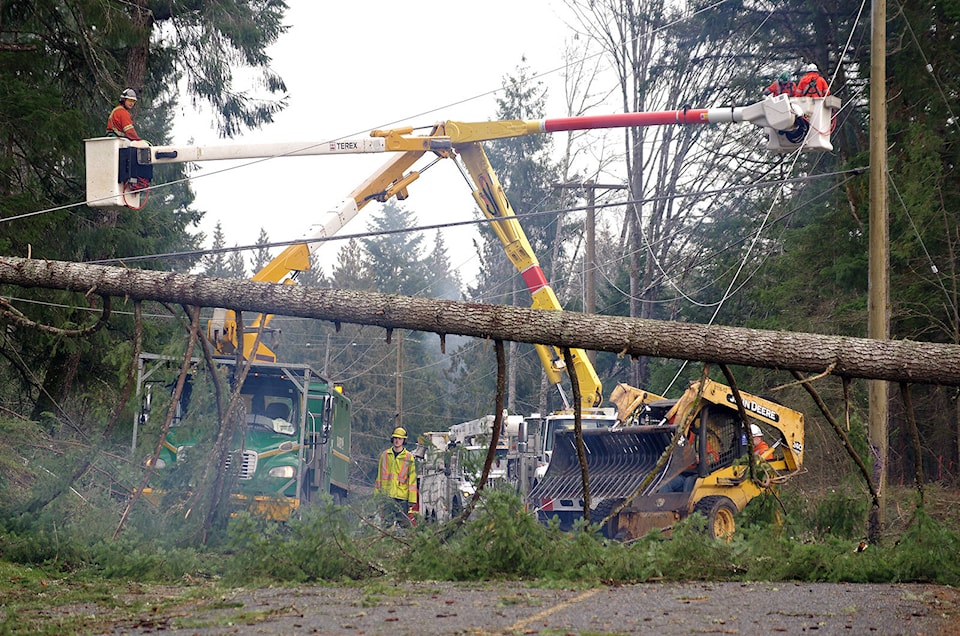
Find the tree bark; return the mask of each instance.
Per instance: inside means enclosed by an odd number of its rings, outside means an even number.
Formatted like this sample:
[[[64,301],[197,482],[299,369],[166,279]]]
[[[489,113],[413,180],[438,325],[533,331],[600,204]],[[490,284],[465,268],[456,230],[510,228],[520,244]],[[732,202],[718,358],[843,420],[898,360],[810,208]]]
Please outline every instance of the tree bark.
[[[819,373],[827,371],[840,377],[960,386],[960,346],[902,340],[881,340],[683,323],[431,299],[348,290],[314,288],[146,270],[7,257],[0,259],[0,283],[166,302],[321,319],[337,323],[349,323],[430,332],[614,352],[632,356],[648,356]]]

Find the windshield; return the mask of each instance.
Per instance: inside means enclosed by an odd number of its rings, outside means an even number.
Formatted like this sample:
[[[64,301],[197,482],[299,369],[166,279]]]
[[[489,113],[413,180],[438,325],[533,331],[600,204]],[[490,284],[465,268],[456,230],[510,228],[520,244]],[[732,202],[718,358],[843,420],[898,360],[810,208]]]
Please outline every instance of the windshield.
[[[557,417],[548,419],[547,424],[546,433],[543,442],[543,451],[550,452],[554,449],[555,436],[557,431],[572,431],[574,428],[574,421],[573,417]],[[583,418],[581,422],[583,430],[594,429],[612,426],[613,420],[606,418]]]
[[[250,426],[271,431],[275,433],[286,435],[296,435],[296,411],[294,400],[288,396],[280,397],[272,395],[243,395],[247,408],[246,423]]]

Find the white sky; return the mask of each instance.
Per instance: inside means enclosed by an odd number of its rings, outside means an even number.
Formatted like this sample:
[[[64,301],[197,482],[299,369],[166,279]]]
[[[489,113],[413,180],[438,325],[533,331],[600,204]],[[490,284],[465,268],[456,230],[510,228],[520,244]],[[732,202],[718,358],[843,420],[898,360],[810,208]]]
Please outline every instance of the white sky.
[[[192,112],[187,99],[174,130],[174,144],[269,143],[367,136],[368,130],[406,125],[425,126],[442,120],[485,121],[496,115],[496,95],[505,75],[514,75],[524,56],[532,74],[559,69],[569,30],[563,23],[564,7],[561,0],[489,0],[479,3],[421,0],[403,3],[374,0],[331,3],[312,0],[290,0],[285,22],[291,28],[270,51],[274,69],[286,80],[290,104],[270,125],[232,140],[220,140],[208,117]],[[227,246],[254,244],[264,227],[271,241],[295,240],[386,160],[386,154],[362,156],[332,156],[283,158],[257,162],[207,162],[194,174],[195,208],[207,212],[201,228],[207,236],[207,248],[217,221],[222,223]],[[412,185],[405,207],[415,213],[419,225],[471,220],[474,206],[470,191],[452,162],[443,160]],[[452,264],[467,282],[475,276],[477,266],[470,241],[476,230],[469,226],[444,230]],[[546,117],[563,117],[563,74],[557,71],[542,78],[550,99]],[[370,204],[340,234],[364,232],[377,204]],[[342,242],[331,242],[319,249],[320,262],[327,274]],[[429,232],[425,244],[431,244],[434,232]]]

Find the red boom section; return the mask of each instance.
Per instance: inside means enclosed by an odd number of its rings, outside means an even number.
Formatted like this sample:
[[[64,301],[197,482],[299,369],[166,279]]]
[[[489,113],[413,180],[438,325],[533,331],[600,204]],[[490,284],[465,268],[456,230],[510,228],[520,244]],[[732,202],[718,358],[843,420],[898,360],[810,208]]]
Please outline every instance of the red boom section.
[[[546,119],[541,121],[541,127],[544,132],[554,132],[606,128],[649,126],[653,125],[710,123],[709,116],[710,109],[684,109],[678,110],[653,112],[621,113],[605,115]]]
[[[548,286],[548,283],[544,273],[539,265],[535,265],[524,270],[521,274],[531,294],[535,293],[541,289]]]

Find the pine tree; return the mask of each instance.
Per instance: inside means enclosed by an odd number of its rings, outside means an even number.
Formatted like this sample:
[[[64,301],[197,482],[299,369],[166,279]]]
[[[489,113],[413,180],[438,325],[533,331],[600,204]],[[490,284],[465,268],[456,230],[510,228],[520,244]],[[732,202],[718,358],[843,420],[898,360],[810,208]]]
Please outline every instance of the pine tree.
[[[426,260],[429,280],[428,296],[454,300],[459,300],[462,295],[461,289],[462,285],[459,272],[451,270],[447,248],[441,231],[437,230],[435,237],[433,248]]]
[[[398,293],[408,295],[425,295],[428,287],[427,275],[423,268],[413,266],[420,262],[423,256],[423,236],[418,233],[402,231],[416,226],[415,216],[406,211],[402,205],[391,199],[385,204],[380,212],[375,214],[369,223],[369,230],[378,234],[372,238],[364,238],[361,242],[368,257],[377,291],[385,293]]]
[[[245,264],[242,253],[238,248],[240,247],[235,243],[235,249],[230,254],[226,270],[229,277],[236,278],[247,278],[246,273]]]
[[[211,253],[204,257],[202,262],[203,266],[203,273],[210,276],[227,277],[229,268],[224,250],[225,248],[225,236],[223,232],[221,223],[218,221],[214,228],[214,232],[212,238]]]
[[[264,228],[261,227],[259,235],[256,242],[256,249],[251,260],[251,268],[254,273],[258,272],[264,268],[273,258],[270,252],[269,246],[270,240],[268,235]]]
[[[355,239],[351,239],[338,251],[338,259],[333,268],[331,281],[333,286],[345,289],[374,290],[374,277],[361,244]]]

